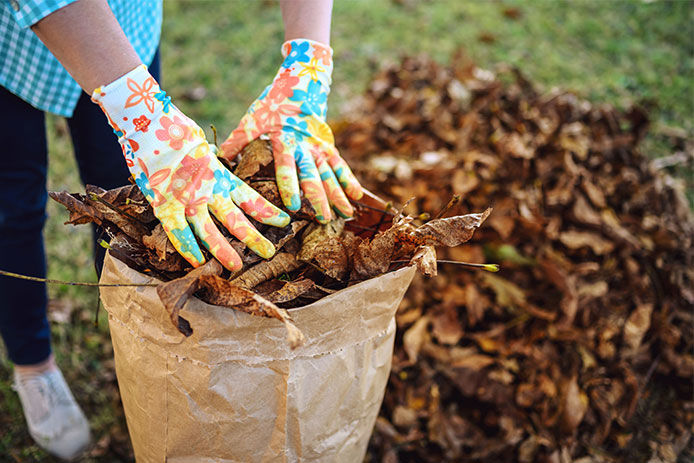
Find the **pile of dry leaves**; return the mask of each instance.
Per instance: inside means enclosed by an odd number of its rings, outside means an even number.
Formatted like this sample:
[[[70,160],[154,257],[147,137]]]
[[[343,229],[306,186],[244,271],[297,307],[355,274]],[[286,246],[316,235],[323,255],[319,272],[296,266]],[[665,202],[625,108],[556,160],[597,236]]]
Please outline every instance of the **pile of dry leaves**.
[[[176,252],[145,198],[135,184],[107,191],[88,184],[86,193],[50,192],[51,197],[65,206],[70,213],[68,224],[96,223],[109,239],[102,242],[114,256],[133,268],[163,281],[156,290],[174,325],[186,336],[191,335],[194,328],[178,313],[192,294],[209,303],[280,320],[287,328],[289,344],[294,348],[304,343],[303,333],[295,325],[286,309],[306,305],[345,287],[406,265],[416,265],[421,272],[428,275],[436,275],[436,246],[456,246],[469,240],[492,210],[453,217],[442,217],[422,223],[417,218],[404,216],[367,191],[363,200],[355,204],[355,217],[347,221],[340,218],[323,225],[317,223],[312,209],[306,200],[288,226],[281,229],[264,225],[251,219],[260,232],[274,244],[278,252],[269,260],[262,259],[229,234],[221,224],[216,224],[242,258],[245,267],[236,274],[230,274],[204,249],[208,262],[195,270]],[[283,207],[273,175],[273,159],[269,143],[257,139],[249,145],[229,168],[278,207]]]
[[[518,461],[523,462],[672,461],[692,454],[694,349],[694,221],[676,181],[652,169],[637,147],[647,127],[647,117],[638,108],[622,113],[608,106],[590,104],[569,93],[539,94],[515,69],[496,74],[479,69],[458,55],[447,69],[424,58],[408,59],[382,72],[372,83],[356,114],[337,125],[337,146],[366,186],[397,205],[414,196],[411,212],[440,210],[454,194],[463,198],[450,214],[495,208],[473,242],[443,251],[439,258],[477,262],[500,262],[501,273],[473,272],[442,263],[437,279],[416,279],[399,311],[394,366],[384,403],[369,450],[369,461]]]

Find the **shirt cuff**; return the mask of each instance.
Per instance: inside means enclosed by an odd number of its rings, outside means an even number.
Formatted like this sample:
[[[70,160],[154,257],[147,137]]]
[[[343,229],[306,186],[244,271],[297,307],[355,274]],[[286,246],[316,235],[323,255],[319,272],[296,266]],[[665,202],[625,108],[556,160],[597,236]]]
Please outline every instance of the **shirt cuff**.
[[[3,0],[8,3],[16,21],[22,28],[28,28],[52,13],[77,0]]]

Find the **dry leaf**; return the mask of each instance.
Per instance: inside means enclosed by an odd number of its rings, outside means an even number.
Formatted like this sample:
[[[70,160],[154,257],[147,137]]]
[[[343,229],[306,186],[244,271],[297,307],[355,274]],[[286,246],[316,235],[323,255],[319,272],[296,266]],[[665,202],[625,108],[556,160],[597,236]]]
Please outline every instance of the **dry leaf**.
[[[414,325],[407,330],[403,336],[403,345],[411,363],[417,362],[419,353],[422,347],[429,337],[428,328],[430,321],[429,317],[425,316],[416,321]]]
[[[298,280],[286,282],[281,288],[267,295],[266,299],[274,303],[282,303],[290,301],[299,297],[315,287],[315,284],[311,279],[303,278]]]
[[[74,225],[90,223],[95,223],[100,225],[101,221],[93,207],[84,203],[82,195],[74,195],[65,191],[59,192],[49,191],[49,196],[56,201],[65,206],[69,213],[70,213],[69,218],[65,223]]]
[[[163,283],[157,286],[157,293],[162,303],[168,312],[172,322],[179,330],[180,320],[179,313],[190,296],[198,289],[200,278],[206,275],[219,275],[222,271],[222,266],[215,260],[211,260],[180,278]],[[188,333],[183,333],[188,336],[192,334],[192,330]]]
[[[433,246],[428,245],[419,247],[410,261],[410,265],[416,265],[419,272],[428,276],[436,276],[437,270],[436,250]]]
[[[299,263],[293,255],[289,253],[279,252],[271,260],[262,262],[248,269],[230,282],[239,288],[250,289],[265,281],[276,277],[284,273],[289,273],[299,267]]]
[[[345,223],[344,219],[339,218],[324,224],[313,224],[305,233],[303,239],[303,244],[301,249],[297,255],[297,259],[304,261],[309,261],[313,259],[320,253],[324,242],[331,238],[339,237],[344,229]]]
[[[431,323],[433,337],[440,343],[444,345],[456,345],[464,335],[464,332],[458,318],[457,310],[452,306],[448,305],[443,307],[439,312],[432,316]]]
[[[491,212],[492,208],[488,208],[483,212],[433,220],[417,228],[412,234],[420,242],[431,245],[442,245],[452,247],[457,246],[469,240],[472,236],[475,230],[484,222]]]
[[[295,325],[288,312],[249,290],[236,286],[231,282],[213,274],[200,276],[199,283],[199,291],[203,300],[211,304],[232,308],[254,315],[277,319],[284,323],[287,333],[287,341],[291,349],[299,347],[305,343],[305,336]]]
[[[159,222],[150,235],[143,235],[142,240],[143,244],[149,248],[155,251],[160,260],[165,260],[168,254],[176,253],[176,251],[169,239],[160,223]]]
[[[570,231],[561,232],[558,239],[566,246],[571,249],[579,249],[585,247],[590,247],[596,255],[602,255],[611,252],[614,248],[614,244],[611,242],[604,239],[599,235],[591,232],[574,230],[568,230]]]
[[[370,241],[357,241],[358,244],[352,257],[354,263],[352,277],[354,279],[366,279],[383,273],[387,271],[391,262],[396,243],[396,238],[398,231],[398,227],[391,227],[390,229],[379,233]]]
[[[566,433],[574,433],[577,428],[582,421],[588,408],[589,400],[587,395],[579,387],[575,375],[564,386],[562,409],[562,430]]]
[[[651,324],[651,316],[653,309],[653,304],[647,303],[645,304],[638,304],[636,308],[627,319],[624,325],[624,342],[628,345],[630,349],[635,350],[639,347],[643,339]]]
[[[469,355],[461,356],[456,358],[451,364],[452,367],[465,368],[477,371],[482,369],[494,363],[495,363],[495,359],[487,355],[474,353],[472,353]]]
[[[252,141],[244,148],[240,154],[240,159],[234,173],[238,177],[243,180],[249,178],[260,171],[261,168],[270,164],[273,160],[273,155],[268,141],[257,139]]]

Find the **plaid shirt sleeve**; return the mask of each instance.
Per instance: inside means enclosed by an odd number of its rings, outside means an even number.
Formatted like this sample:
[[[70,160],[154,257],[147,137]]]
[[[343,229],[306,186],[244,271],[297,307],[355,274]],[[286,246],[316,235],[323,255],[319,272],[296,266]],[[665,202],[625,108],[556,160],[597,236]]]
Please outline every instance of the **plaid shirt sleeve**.
[[[16,21],[22,28],[27,28],[33,25],[40,20],[59,9],[64,7],[77,0],[4,0],[9,2]]]
[[[76,0],[0,0],[0,85],[38,109],[60,115],[70,117],[82,92],[80,87],[38,38],[29,27],[47,15],[71,3]],[[125,34],[144,64],[150,64],[157,49],[160,36],[162,17],[162,0],[108,0],[109,5]]]

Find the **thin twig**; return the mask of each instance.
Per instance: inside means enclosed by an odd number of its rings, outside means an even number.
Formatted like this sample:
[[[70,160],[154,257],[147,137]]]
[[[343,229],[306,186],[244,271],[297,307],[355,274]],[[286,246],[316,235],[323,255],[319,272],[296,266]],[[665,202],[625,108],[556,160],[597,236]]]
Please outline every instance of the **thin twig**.
[[[378,233],[382,224],[385,222],[385,219],[388,214],[390,208],[392,208],[392,204],[389,202],[387,203],[386,204],[385,209],[381,211],[382,213],[377,224],[375,225],[374,229],[374,233],[371,238],[373,239]]]
[[[393,213],[388,210],[392,207],[390,202],[386,203],[386,208],[385,210],[381,208],[369,205],[360,201],[354,200],[352,200],[352,202],[366,208],[391,215],[391,216],[396,214]]]
[[[459,194],[455,194],[444,207],[434,218],[435,219],[439,219],[461,200],[461,196]]]
[[[54,284],[76,286],[103,287],[154,287],[158,286],[158,283],[146,283],[138,284],[134,283],[122,284],[105,284],[89,282],[75,282],[35,277],[15,273],[2,270],[0,270],[0,275],[24,280],[47,283],[48,284]]]

